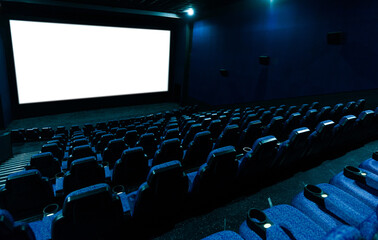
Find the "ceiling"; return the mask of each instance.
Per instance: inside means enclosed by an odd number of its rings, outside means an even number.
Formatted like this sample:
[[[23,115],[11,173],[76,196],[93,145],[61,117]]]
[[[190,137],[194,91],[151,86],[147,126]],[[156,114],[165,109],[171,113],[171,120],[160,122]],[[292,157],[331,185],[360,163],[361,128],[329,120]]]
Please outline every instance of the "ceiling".
[[[61,2],[66,2],[75,3],[96,5],[100,6],[117,7],[131,9],[146,10],[150,11],[172,13],[180,15],[189,7],[193,7],[198,14],[203,15],[207,14],[212,11],[216,9],[227,5],[231,3],[235,3],[237,0],[58,0]]]

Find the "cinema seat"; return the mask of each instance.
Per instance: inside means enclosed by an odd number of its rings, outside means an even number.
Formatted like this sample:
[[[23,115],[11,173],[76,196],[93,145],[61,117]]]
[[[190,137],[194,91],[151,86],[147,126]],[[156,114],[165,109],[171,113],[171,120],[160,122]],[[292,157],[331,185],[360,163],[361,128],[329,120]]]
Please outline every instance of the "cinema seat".
[[[236,159],[236,149],[232,146],[228,146],[212,150],[208,156],[207,161],[195,172],[189,173],[188,176],[190,183],[190,193],[196,201],[199,200],[201,204],[220,200],[226,197],[231,192],[233,183],[235,182],[238,168],[238,163]]]
[[[378,177],[377,175],[366,170],[357,168],[352,166],[345,166],[343,172],[336,175],[330,180],[330,184],[331,184],[343,190],[348,193],[357,198],[370,207],[374,209],[378,207]]]
[[[54,157],[52,153],[50,152],[46,152],[44,153],[36,154],[31,157],[30,164],[25,168],[30,169],[36,169],[40,172],[43,177],[46,177],[50,179],[55,178],[55,174],[61,172],[61,165],[58,159]]]
[[[281,116],[276,116],[278,117],[273,117],[268,125],[263,129],[261,137],[262,136],[266,136],[271,135],[275,136],[278,140],[283,141],[285,136],[282,134],[282,130],[284,121],[284,118]]]
[[[364,111],[366,103],[366,100],[364,99],[360,99],[356,101],[356,104],[354,113],[351,113],[356,116],[360,114],[363,110]]]
[[[213,120],[208,127],[207,130],[211,132],[211,137],[214,142],[218,137],[222,131],[223,130],[221,121],[218,119],[214,120]]]
[[[243,238],[241,236],[234,232],[232,231],[226,230],[224,231],[218,232],[208,236],[208,237],[203,238],[202,240],[243,240]]]
[[[73,161],[81,158],[90,157],[96,157],[96,155],[95,153],[89,145],[81,145],[83,146],[78,146],[74,148],[73,147],[72,153],[67,160],[66,168],[69,169],[71,164]],[[63,169],[64,168],[63,166],[63,162],[62,165]]]
[[[338,123],[334,126],[333,131],[333,140],[331,144],[335,149],[336,151],[341,148],[344,149],[350,147],[350,143],[352,142],[354,137],[353,134],[352,135],[355,125],[356,117],[353,115],[347,115],[342,117]]]
[[[369,171],[377,175],[378,175],[378,152],[374,152],[372,156],[372,158],[370,158],[362,162],[358,167]]]
[[[372,132],[372,128],[374,125],[374,111],[370,110],[361,111],[356,120],[354,130],[355,137],[355,141],[360,142],[364,141],[369,140],[377,134],[373,130]]]
[[[253,144],[262,134],[262,124],[260,120],[254,120],[256,121],[251,121],[248,125],[241,133],[237,143],[236,148],[238,153],[243,153],[243,149],[246,147],[251,148]]]
[[[53,189],[47,178],[43,178],[38,170],[34,169],[22,171],[8,175],[6,182],[4,187],[0,188],[0,208],[8,210],[16,219],[24,218],[36,215],[37,214],[41,214],[43,208],[53,201],[54,195]]]
[[[343,111],[344,105],[345,104],[339,103],[337,104],[336,104],[330,112],[330,120],[331,120],[335,122],[339,122],[340,118],[341,119]]]
[[[49,140],[54,136],[54,132],[52,128],[50,127],[43,127],[41,130],[41,140]]]
[[[102,135],[100,139],[96,145],[95,148],[97,153],[102,153],[106,147],[107,147],[109,142],[115,138],[116,137],[112,134],[105,134],[103,135]]]
[[[148,159],[144,152],[142,147],[135,147],[124,150],[122,154],[120,159],[115,163],[113,170],[112,178],[112,182],[114,186],[118,185],[122,185],[127,189],[135,186],[145,181],[149,170]]]
[[[65,126],[57,126],[57,128],[55,132],[56,135],[61,134],[66,135],[64,136],[68,136],[68,131]]]
[[[95,129],[98,130],[104,131],[106,132],[108,130],[106,122],[97,122],[95,126]]]
[[[307,139],[310,134],[310,130],[304,126],[303,128],[299,128],[292,131],[292,132],[287,140],[281,143],[278,149],[275,161],[275,166],[278,168],[291,168],[295,167],[300,160],[301,160],[305,153],[307,145]]]
[[[4,209],[0,209],[0,239],[7,240],[35,240],[36,238],[32,230],[29,225],[30,224],[19,222],[15,222],[12,215],[6,210]]]
[[[359,229],[363,237],[367,239],[372,239],[372,237],[378,230],[378,223],[376,209],[371,208],[356,198],[342,190],[332,185],[323,183],[324,184],[312,185],[306,185],[305,190],[293,198],[292,205],[304,213],[320,226],[327,232],[328,232],[340,225],[347,224],[355,227]]]
[[[157,148],[157,140],[154,135],[153,133],[146,133],[141,135],[138,141],[135,145],[137,147],[143,147],[144,152],[147,156],[149,159],[153,157]]]
[[[285,112],[283,117],[286,119],[288,119],[291,115],[292,114],[297,112],[298,111],[298,107],[296,106],[291,106],[285,111],[287,112]]]
[[[41,153],[45,153],[50,152],[56,158],[61,162],[63,160],[64,154],[64,153],[61,147],[58,146],[58,143],[49,143],[42,145],[41,152]]]
[[[333,135],[332,131],[335,124],[334,122],[330,120],[326,120],[319,123],[314,131],[308,136],[308,144],[305,156],[311,157],[311,159],[313,159],[317,156],[328,151],[329,146],[332,141]],[[306,162],[303,164],[310,164],[310,162]]]
[[[297,112],[295,112],[290,115],[284,123],[282,133],[284,137],[285,135],[285,140],[286,140],[291,132],[295,129],[300,127],[300,122],[302,118],[301,114]]]
[[[121,231],[123,224],[123,210],[120,198],[115,194],[111,192],[111,188],[106,184],[99,184],[80,189],[69,194],[65,199],[62,210],[55,214],[52,222],[51,231],[52,240],[72,240],[95,239],[120,239],[124,237]]]
[[[277,239],[318,240],[322,240],[326,236],[326,232],[312,220],[300,211],[290,205],[282,204],[266,209],[263,211],[253,208],[248,211],[247,218],[240,227],[239,233],[245,240],[254,239]]]
[[[174,128],[170,129],[167,129],[163,135],[161,139],[161,141],[168,140],[168,139],[177,138],[181,139],[179,128]]]
[[[121,156],[124,150],[125,150],[129,147],[127,145],[121,137],[120,139],[116,139],[110,140],[107,146],[104,150],[102,156],[102,158],[103,162],[107,162],[109,166],[110,169],[112,169],[115,163]]]
[[[273,117],[282,116],[283,117],[285,113],[285,110],[282,108],[280,107],[276,109],[273,115]]]
[[[263,126],[267,125],[271,120],[273,116],[274,115],[270,112],[272,111],[264,111],[260,117],[259,120],[262,122]]]
[[[215,143],[213,147],[213,149],[221,148],[222,147],[231,145],[232,146],[236,146],[238,141],[239,135],[239,129],[238,125],[234,124],[235,125],[227,125],[219,136]]]
[[[255,183],[254,180],[255,180],[262,176],[274,166],[274,161],[276,156],[278,144],[277,140],[274,136],[270,135],[257,139],[253,145],[251,150],[242,157],[239,164],[238,171],[238,178],[242,185],[243,184],[249,185]]]
[[[308,104],[302,104],[298,111],[300,113],[302,114],[300,115],[305,115],[309,109],[310,107],[310,105]]]
[[[330,106],[324,106],[324,108],[323,106],[317,114],[316,117],[316,122],[320,122],[325,120],[329,120],[330,118],[330,114],[331,110],[332,110]]]
[[[243,130],[246,128],[247,128],[248,124],[252,121],[258,120],[257,115],[255,114],[248,114],[244,119],[243,117],[240,127],[240,129]]]
[[[184,168],[185,169],[189,169],[193,168],[198,167],[204,163],[206,162],[207,157],[212,149],[211,134],[209,131],[202,131],[204,132],[200,132],[195,135],[193,141],[190,142],[187,149],[184,151],[184,155],[182,160],[182,164]]]
[[[25,139],[27,142],[38,141],[39,141],[40,136],[39,135],[39,130],[35,128],[29,128],[31,129],[26,129],[25,135]]]
[[[175,160],[181,161],[183,156],[183,149],[181,145],[180,139],[176,138],[172,138],[174,139],[170,139],[163,141],[159,149],[155,152],[154,156],[150,161],[152,162],[148,165],[153,166]]]
[[[11,140],[13,143],[24,142],[25,140],[25,135],[23,131],[20,131],[20,129],[13,129],[15,130],[11,130]]]
[[[139,138],[139,135],[137,131],[135,130],[128,130],[125,135],[124,140],[127,145],[131,147],[134,147]]]
[[[92,146],[96,146],[99,141],[103,135],[107,134],[107,132],[105,131],[99,130],[95,130],[93,133],[92,142]]]
[[[68,153],[71,154],[72,154],[73,148],[74,148],[78,146],[89,145],[89,144],[88,140],[84,137],[84,135],[82,136],[77,136],[79,137],[75,139],[70,142],[69,150]]]
[[[320,103],[318,102],[314,102],[310,105],[310,109],[317,109],[318,110],[320,106]]]
[[[79,159],[72,162],[69,170],[64,174],[63,185],[63,189],[65,196],[71,192],[91,185],[105,182],[105,173],[104,169],[97,161],[95,157],[87,157]],[[62,189],[57,180],[56,185],[56,189]]]
[[[125,134],[126,134],[127,130],[126,128],[118,128],[115,134],[115,138],[117,139],[124,138]]]
[[[185,201],[188,191],[188,177],[184,172],[180,162],[178,161],[173,161],[154,166],[150,170],[146,181],[141,185],[137,191],[131,193],[127,196],[129,203],[131,216],[134,222],[138,225],[158,227],[159,226],[168,226],[176,221],[176,217],[180,216],[185,205]]]
[[[318,123],[316,116],[317,116],[318,112],[316,109],[309,109],[304,115],[302,119],[300,121],[300,126],[310,128],[308,129],[312,129],[311,130],[315,128],[317,123]]]
[[[186,133],[184,137],[183,135],[183,139],[181,143],[181,144],[184,149],[186,149],[188,145],[193,139],[196,133],[200,132],[202,129],[202,128],[201,124],[193,124]]]

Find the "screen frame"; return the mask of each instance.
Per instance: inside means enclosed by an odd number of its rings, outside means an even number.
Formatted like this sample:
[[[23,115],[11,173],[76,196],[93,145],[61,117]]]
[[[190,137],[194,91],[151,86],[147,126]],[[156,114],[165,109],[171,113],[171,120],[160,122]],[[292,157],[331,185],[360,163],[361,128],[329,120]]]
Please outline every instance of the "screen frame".
[[[41,5],[11,4],[8,6],[2,6],[5,10],[2,19],[3,30],[5,29],[4,45],[7,62],[8,77],[12,99],[13,113],[15,119],[38,116],[103,108],[145,104],[173,101],[173,87],[175,83],[173,77],[178,75],[174,73],[177,51],[177,42],[179,28],[182,27],[182,21],[176,18],[172,18],[155,16],[149,16],[137,14],[126,14],[121,11],[110,11],[99,8],[94,9],[80,8],[76,8],[69,5],[62,7],[47,6]],[[19,104],[15,68],[13,49],[10,28],[10,20],[33,21],[42,22],[85,25],[94,26],[119,27],[145,29],[166,30],[170,30],[170,45],[169,62],[168,85],[168,91],[164,92],[148,93],[125,95],[79,99],[36,103]]]
[[[74,24],[45,22],[35,21],[23,21],[11,19],[9,19],[12,40],[13,50],[13,56],[15,60],[16,83],[17,87],[18,95],[18,100],[19,104],[28,104],[37,103],[52,102],[72,100],[76,100],[94,98],[111,97],[115,96],[134,95],[140,94],[159,93],[168,92],[169,78],[170,48],[171,34],[171,30],[163,30],[140,28],[135,28],[115,27],[107,26]],[[168,49],[168,51],[163,53],[166,55],[161,55],[162,57],[158,57],[160,63],[161,61],[165,65],[158,68],[164,71],[160,73],[167,77],[162,78],[161,75],[156,75],[159,85],[155,85],[157,89],[146,90],[145,88],[141,88],[132,92],[127,93],[124,91],[117,91],[118,87],[114,85],[115,88],[113,92],[109,92],[108,95],[104,94],[101,90],[96,93],[96,92],[89,93],[85,96],[80,95],[69,97],[68,95],[71,88],[76,84],[71,81],[67,87],[70,86],[69,89],[63,91],[69,91],[65,94],[58,89],[54,87],[53,89],[46,89],[47,91],[51,91],[52,95],[47,99],[43,99],[43,92],[38,92],[43,90],[43,85],[38,84],[33,86],[39,88],[34,90],[36,90],[36,97],[40,99],[31,99],[25,95],[31,92],[27,90],[27,88],[24,84],[27,82],[33,81],[33,79],[37,80],[39,78],[35,75],[31,74],[31,77],[34,76],[33,78],[28,77],[24,74],[21,74],[20,70],[22,70],[21,66],[26,67],[26,63],[25,61],[22,62],[18,57],[22,56],[18,49],[18,53],[15,57],[14,47],[17,42],[19,47],[25,49],[24,43],[20,43],[20,41],[28,41],[27,38],[19,36],[23,32],[35,29],[42,35],[35,38],[40,42],[48,44],[44,39],[45,35],[43,34],[49,34],[48,30],[51,29],[52,33],[58,29],[57,36],[63,32],[58,30],[63,28],[63,29],[67,28],[68,32],[75,32],[79,29],[90,32],[96,36],[96,37],[108,32],[111,34],[116,34],[124,40],[121,42],[117,41],[122,46],[118,46],[122,49],[124,44],[127,40],[125,37],[129,34],[133,34],[135,29],[137,31],[136,34],[148,35],[152,34],[153,36],[149,37],[147,41],[154,41],[154,35],[168,41],[161,42],[157,45],[159,49]],[[103,89],[107,87],[105,79],[96,79],[96,76],[90,73],[89,72],[90,77],[87,79],[94,79],[95,81],[93,86],[96,86],[95,82],[99,83],[95,89]],[[144,82],[147,80],[151,81],[155,81],[153,75],[147,78],[141,79],[144,86],[148,85],[152,85],[154,83]],[[126,88],[132,88],[133,82],[132,78],[128,77],[129,81]],[[56,86],[56,84],[61,84],[61,82],[57,82],[52,78],[55,76],[51,76],[47,79],[44,80],[52,79],[53,85]],[[123,76],[128,73],[122,71],[121,75],[113,76],[120,81],[122,81],[118,76]],[[71,70],[69,74],[66,78],[75,79],[75,73],[73,76]],[[77,36],[70,36],[68,40],[69,42],[72,37],[76,38]],[[144,65],[142,66],[145,70],[140,71],[148,72]],[[43,50],[43,45],[36,48]],[[84,39],[87,36],[78,34]],[[96,48],[101,44],[102,43],[97,43]],[[121,90],[124,89],[123,86],[119,86]],[[109,42],[105,42],[106,46],[109,45]],[[150,58],[150,56],[143,55],[147,58]],[[43,65],[48,64],[47,62],[43,62]],[[86,84],[91,90],[92,87]],[[38,45],[40,43],[36,42],[34,43]],[[115,49],[113,50],[117,52],[119,50]],[[61,68],[58,68],[57,71],[60,71]],[[80,80],[81,79],[76,79],[75,82]],[[109,40],[114,38],[106,38]],[[56,39],[58,42],[62,40]],[[34,53],[38,55],[38,51]],[[65,82],[61,78],[62,83]],[[22,55],[26,52],[21,52]],[[147,52],[150,54],[151,50]],[[56,97],[54,98],[55,93],[56,93]],[[63,34],[61,38],[64,38]],[[16,35],[19,38],[15,38]],[[76,48],[73,45],[72,48]],[[31,63],[27,63],[30,66]],[[40,71],[44,71],[41,68]],[[118,71],[115,68],[114,71]],[[117,84],[114,81],[113,84]],[[51,59],[50,57],[47,59]],[[118,65],[117,63],[114,64]],[[37,97],[40,96],[41,98]]]

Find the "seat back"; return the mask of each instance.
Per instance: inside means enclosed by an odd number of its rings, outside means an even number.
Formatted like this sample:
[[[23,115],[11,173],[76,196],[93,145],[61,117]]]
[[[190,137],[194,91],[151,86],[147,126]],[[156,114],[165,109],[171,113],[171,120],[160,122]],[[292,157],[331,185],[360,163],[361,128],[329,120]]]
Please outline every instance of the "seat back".
[[[176,138],[172,138],[174,139],[169,139],[162,142],[160,149],[156,151],[152,162],[152,166],[154,166],[163,163],[175,160],[181,161],[183,156],[183,149],[181,145],[180,139]]]
[[[122,138],[120,139],[114,139],[109,141],[108,146],[104,149],[103,154],[103,161],[109,162],[108,163],[110,168],[113,168],[114,164],[121,156],[124,150],[128,148],[123,139]]]
[[[123,152],[120,160],[115,163],[113,172],[112,181],[114,185],[133,186],[139,184],[144,181],[145,181],[149,170],[148,164],[148,160],[147,156],[144,152],[142,147],[136,147],[127,149]]]
[[[182,163],[184,168],[187,169],[194,167],[197,167],[206,162],[207,157],[211,150],[212,149],[211,134],[209,131],[202,131],[204,132],[200,132],[195,135],[193,141],[189,144],[187,149],[184,155]]]
[[[36,169],[40,172],[42,176],[49,178],[51,178],[55,177],[55,174],[59,173],[61,170],[59,161],[55,158],[51,152],[45,152],[47,153],[42,153],[34,155],[31,157],[30,166],[32,169]]]
[[[234,124],[235,125],[227,125],[219,136],[217,140],[214,145],[213,149],[215,149],[230,145],[235,146],[237,145],[237,143],[239,136],[239,129],[238,125]]]
[[[148,158],[152,158],[155,153],[157,146],[157,141],[153,133],[146,133],[141,135],[137,143],[136,144],[137,147],[143,147],[144,151]]]

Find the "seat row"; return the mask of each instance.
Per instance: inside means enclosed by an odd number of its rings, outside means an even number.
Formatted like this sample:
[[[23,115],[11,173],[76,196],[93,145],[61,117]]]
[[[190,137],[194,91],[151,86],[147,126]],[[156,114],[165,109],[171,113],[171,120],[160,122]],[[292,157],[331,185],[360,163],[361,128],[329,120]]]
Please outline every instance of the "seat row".
[[[238,234],[232,231],[224,231],[213,234],[202,240],[225,239],[243,240],[276,239],[296,239],[301,240],[312,239],[326,240],[343,239],[353,240],[366,239],[376,239],[378,236],[378,221],[377,217],[378,211],[378,162],[372,159],[377,159],[377,152],[372,156],[374,157],[361,163],[359,167],[349,166],[345,166],[344,170],[333,177],[329,183],[324,183],[316,185],[309,184],[305,186],[303,191],[295,196],[292,200],[291,205],[283,204],[271,207],[262,211],[253,207],[248,211],[246,219],[241,225]]]
[[[126,235],[131,239],[143,239],[151,237],[145,229],[153,229],[172,224],[188,207],[185,189],[197,184],[197,177],[193,180],[184,173],[178,161],[173,161],[153,167],[150,172],[146,182],[141,185],[137,191],[127,194],[123,192],[112,192],[108,184],[101,183],[74,191],[65,198],[63,206],[60,210],[52,205],[45,209],[43,219],[29,223],[15,222],[8,210],[0,210],[0,236],[4,239],[50,239],[123,239]],[[372,158],[361,163],[359,167],[347,166],[330,180],[330,184],[306,185],[303,191],[293,198],[291,205],[278,205],[261,211],[253,208],[249,210],[246,221],[241,224],[239,234],[229,231],[217,233],[204,239],[216,239],[311,239],[374,239],[378,231],[377,209],[378,201],[378,153],[374,153]],[[218,153],[214,153],[212,158],[215,159]]]

